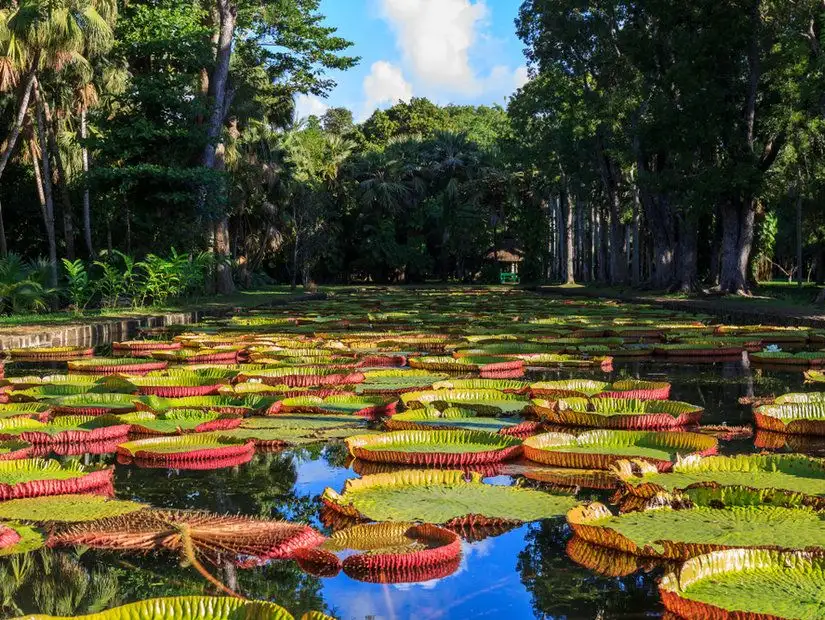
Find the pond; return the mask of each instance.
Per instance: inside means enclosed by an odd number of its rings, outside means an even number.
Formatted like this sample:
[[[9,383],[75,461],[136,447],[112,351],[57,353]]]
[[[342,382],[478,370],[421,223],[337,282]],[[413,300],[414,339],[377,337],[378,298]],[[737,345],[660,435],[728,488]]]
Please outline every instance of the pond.
[[[312,575],[290,560],[272,560],[252,567],[236,567],[230,562],[208,567],[218,578],[249,598],[271,600],[297,616],[318,609],[343,620],[488,618],[612,618],[655,617],[664,613],[656,583],[665,570],[653,560],[633,561],[629,570],[625,558],[608,559],[598,572],[584,566],[590,556],[587,547],[570,545],[571,531],[562,516],[463,538],[459,566],[448,576],[410,583],[369,583],[340,572],[331,578]],[[115,465],[114,486],[116,498],[144,502],[156,508],[203,510],[221,514],[246,515],[308,523],[326,536],[334,531],[323,517],[319,497],[327,487],[340,492],[348,479],[358,478],[358,462],[353,462],[343,441],[335,440],[279,449],[258,450],[250,461],[237,466],[200,470],[140,466],[118,461],[112,453],[59,458]],[[5,618],[23,613],[80,614],[152,597],[202,594],[215,591],[195,568],[174,554],[153,551],[139,554],[76,547],[65,549],[45,549],[0,560],[0,602]],[[452,310],[449,296],[429,292],[426,316],[416,314],[414,293],[397,296],[374,291],[280,311],[278,317],[306,317],[306,321],[279,328],[279,338],[392,330],[420,334],[451,333],[453,337],[496,331],[506,333],[511,323],[554,317],[553,302],[538,298],[517,296],[511,301],[480,296],[476,304],[466,300]],[[704,407],[703,425],[751,425],[751,407],[739,404],[740,397],[803,391],[803,372],[755,368],[745,354],[722,361],[675,361],[671,358],[613,359],[612,369],[592,368],[528,369],[522,382],[582,378],[611,382],[631,377],[672,383],[670,398]],[[591,316],[590,323],[642,316],[632,310],[590,303],[581,306],[575,316]],[[7,377],[65,372],[65,364],[10,363],[6,367]],[[486,475],[485,482],[509,486],[522,478],[523,459]],[[752,436],[720,441],[721,454],[758,452]],[[578,489],[576,499],[609,502],[613,491]],[[541,322],[535,330],[513,330],[519,341],[543,341]],[[237,326],[225,322],[208,327],[208,335],[233,334]],[[822,456],[825,452],[815,440],[804,448],[812,455]],[[674,320],[672,313],[649,312],[654,321]],[[553,328],[569,328],[572,320],[553,322]],[[381,348],[402,351],[398,343]],[[547,490],[542,484],[526,482],[528,486]],[[259,332],[272,333],[270,325]]]

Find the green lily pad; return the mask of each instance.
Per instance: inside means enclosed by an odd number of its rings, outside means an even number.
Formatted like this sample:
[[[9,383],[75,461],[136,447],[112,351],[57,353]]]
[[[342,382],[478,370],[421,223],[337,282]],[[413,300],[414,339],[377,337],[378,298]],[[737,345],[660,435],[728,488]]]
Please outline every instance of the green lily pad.
[[[99,495],[84,495],[60,495],[9,500],[0,503],[0,519],[40,523],[53,522],[76,522],[89,521],[122,515],[146,508],[145,504],[129,501],[109,499]]]
[[[307,444],[345,438],[355,435],[369,432],[363,419],[345,415],[303,414],[280,414],[274,416],[258,417],[245,419],[240,428],[220,432],[221,436],[245,440],[254,440],[257,445],[270,446]]]
[[[525,522],[561,516],[577,502],[572,495],[556,495],[521,487],[484,484],[479,474],[472,474],[468,480],[462,471],[426,470],[408,470],[384,474],[370,475],[347,481],[342,495],[327,487],[322,496],[324,503],[348,516],[377,521],[415,521],[440,524],[472,520],[476,524]]]
[[[293,616],[285,609],[271,602],[225,597],[195,596],[183,596],[149,599],[109,609],[101,612],[79,616],[71,616],[76,620],[119,620],[130,619],[151,620],[294,620]],[[68,618],[46,615],[29,615],[15,620],[68,620]],[[328,617],[316,612],[309,612],[301,620],[321,620]]]
[[[698,503],[670,503],[673,499],[666,495],[658,496],[645,511],[614,515],[607,507],[598,503],[572,509],[567,517],[575,533],[589,542],[640,555],[684,559],[714,550],[732,548],[772,548],[784,550],[810,550],[825,551],[825,512],[802,506],[787,506],[764,504],[759,493],[742,492],[723,495],[709,494],[703,498],[693,495],[692,499],[701,499]]]
[[[703,486],[718,487],[740,487],[796,493],[822,499],[821,505],[825,506],[825,461],[798,454],[775,454],[767,455],[752,454],[731,456],[686,457],[675,464],[671,473],[661,473],[648,463],[623,461],[616,464],[614,472],[635,494],[650,498],[658,492],[680,490]]]
[[[734,549],[714,552],[688,560],[679,571],[666,574],[661,581],[660,588],[667,609],[684,617],[718,617],[726,613],[740,617],[782,618],[808,620],[815,620],[825,616],[825,605],[822,594],[825,590],[825,559],[805,553],[747,549]]]

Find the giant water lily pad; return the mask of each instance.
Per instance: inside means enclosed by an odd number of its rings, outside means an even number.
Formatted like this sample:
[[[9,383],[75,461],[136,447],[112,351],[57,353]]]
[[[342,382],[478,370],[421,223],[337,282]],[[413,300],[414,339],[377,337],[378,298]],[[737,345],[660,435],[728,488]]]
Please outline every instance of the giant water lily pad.
[[[149,599],[91,614],[71,617],[76,620],[122,620],[126,619],[155,620],[294,620],[293,616],[285,609],[273,603],[264,601],[253,601],[237,598],[201,596],[186,596]],[[34,614],[16,619],[17,620],[70,620],[66,617]],[[322,614],[311,612],[302,616],[302,620],[332,620]]]
[[[199,433],[204,432],[229,430],[240,426],[243,420],[240,416],[207,411],[196,409],[192,410],[184,409],[173,409],[157,415],[146,411],[132,413],[119,416],[123,422],[131,424],[131,432],[138,434],[167,435],[176,435],[189,432]]]
[[[25,418],[0,419],[0,437],[21,440],[37,445],[46,444],[64,444],[94,442],[108,442],[123,439],[128,435],[130,425],[125,423],[116,416],[105,415],[101,416],[77,416],[69,415],[58,417],[46,423]]]
[[[700,487],[742,487],[752,489],[773,490],[777,492],[803,496],[803,502],[812,504],[818,507],[825,507],[825,461],[798,454],[752,454],[729,456],[689,456],[677,462],[670,473],[661,473],[651,464],[641,461],[619,461],[612,470],[624,483],[629,492],[640,497],[650,498],[663,491],[669,492]]]
[[[239,428],[227,431],[221,431],[221,436],[254,441],[257,447],[276,447],[288,445],[300,445],[345,438],[367,432],[366,421],[353,416],[343,415],[303,414],[280,414],[275,416],[257,417],[244,420]]]
[[[311,412],[333,414],[346,414],[369,418],[377,418],[382,416],[391,415],[395,412],[396,401],[395,397],[381,396],[371,396],[348,394],[330,395],[324,398],[316,396],[301,396],[280,400],[280,410],[289,413]]]
[[[442,411],[432,407],[424,409],[414,409],[404,413],[397,414],[386,420],[385,425],[390,430],[460,429],[493,432],[510,435],[521,436],[536,432],[542,425],[536,421],[528,421],[520,417],[485,417],[472,410],[452,407],[447,408]]]
[[[16,499],[0,502],[0,519],[40,523],[57,522],[75,522],[92,521],[103,518],[117,516],[145,509],[145,504],[129,501],[109,499],[100,495],[78,494]]]
[[[54,399],[49,401],[55,413],[62,415],[98,415],[122,413],[127,413],[136,409],[136,397],[129,394],[95,393],[84,393]]]
[[[438,381],[432,385],[432,390],[464,390],[487,389],[497,390],[501,392],[510,393],[527,393],[530,388],[529,382],[509,379],[491,379],[479,378],[477,379],[450,379]]]
[[[186,435],[159,437],[126,442],[117,445],[118,458],[128,461],[133,459],[140,465],[197,468],[199,463],[207,467],[213,464],[217,466],[228,466],[241,464],[250,460],[254,454],[254,445],[252,441],[220,436],[215,433],[199,433]]]
[[[0,404],[0,419],[8,418],[21,417],[43,420],[46,418],[51,410],[51,406],[47,403],[33,402],[26,402],[22,403],[10,403]]]
[[[341,495],[327,487],[321,498],[328,507],[352,518],[379,521],[413,521],[454,525],[469,523],[475,525],[511,524],[561,516],[577,502],[572,495],[557,495],[520,487],[484,484],[480,474],[471,474],[469,478],[462,471],[426,470],[406,470],[391,473],[371,475],[347,481]]]
[[[406,393],[401,395],[401,400],[407,408],[423,408],[431,405],[441,409],[451,406],[472,409],[482,414],[493,415],[499,415],[503,413],[519,413],[525,410],[530,404],[526,399],[517,395],[489,389],[478,389],[458,390],[449,389],[445,390],[432,390]]]
[[[215,560],[222,554],[227,557],[254,558],[258,561],[289,558],[298,549],[316,546],[324,540],[323,536],[309,526],[297,523],[237,515],[222,515],[199,511],[146,509],[138,512],[130,512],[84,523],[63,526],[55,531],[51,540],[51,545],[83,545],[103,549],[142,551],[164,549],[180,553],[185,550],[181,534],[185,531],[195,550]]]
[[[677,428],[698,424],[703,412],[703,408],[687,403],[663,400],[647,400],[612,398],[568,398],[557,402],[538,399],[533,399],[531,408],[534,413],[548,422],[554,424],[602,428],[647,430]]]
[[[574,396],[589,397],[602,392],[607,389],[610,384],[606,382],[582,379],[571,379],[569,380],[543,381],[534,383],[530,385],[531,393],[537,397],[543,397],[562,398]]]
[[[291,366],[256,370],[242,371],[237,378],[242,382],[250,381],[276,385],[283,384],[298,387],[304,387],[355,384],[363,382],[365,377],[362,373],[340,368],[321,366]]]
[[[140,394],[171,398],[217,395],[220,387],[224,384],[222,379],[207,376],[187,375],[176,374],[171,376],[150,376],[130,378],[129,382],[134,385]]]
[[[91,373],[103,375],[116,374],[143,374],[153,371],[165,369],[169,364],[164,361],[150,361],[139,358],[88,358],[86,359],[73,360],[68,362],[68,369],[73,372]]]
[[[665,608],[682,618],[698,620],[708,618],[734,617],[745,619],[788,619],[815,620],[825,616],[825,604],[822,597],[825,592],[825,559],[815,554],[757,549],[733,549],[713,552],[693,558],[684,563],[679,571],[665,574],[659,588]]]
[[[639,555],[682,560],[715,550],[734,548],[771,548],[785,550],[814,550],[825,553],[825,512],[802,506],[787,506],[764,504],[760,493],[739,492],[725,495],[708,495],[699,503],[677,501],[666,495],[655,498],[646,510],[615,515],[603,504],[597,503],[573,508],[566,518],[576,534],[586,541]]]
[[[461,542],[455,532],[429,524],[421,524],[395,522],[356,525],[333,534],[322,546],[329,551],[343,551],[352,550],[362,552],[347,556],[342,563],[345,573],[356,580],[379,583],[401,583],[427,581],[447,576],[458,570],[461,554]]]
[[[141,410],[147,410],[159,413],[182,408],[186,410],[197,409],[227,414],[250,415],[263,412],[276,403],[278,399],[257,395],[236,397],[220,396],[199,396],[175,398],[166,398],[155,396],[147,396],[140,399],[136,404],[137,408]]]
[[[17,498],[76,493],[96,493],[109,494],[113,492],[112,482],[113,470],[108,467],[87,467],[75,462],[63,464],[56,460],[32,459],[23,459],[10,461],[0,461],[0,501]]]
[[[548,465],[581,469],[608,469],[621,459],[636,458],[649,462],[661,471],[667,471],[678,457],[694,453],[706,455],[716,452],[717,441],[714,437],[698,433],[673,432],[597,430],[588,432],[578,436],[562,433],[547,433],[528,438],[524,443],[524,454],[530,460]]]
[[[512,437],[478,431],[462,431],[425,430],[421,431],[399,431],[369,435],[361,435],[348,438],[345,441],[352,455],[360,459],[377,462],[437,466],[463,466],[499,462],[517,457],[521,452],[521,441]]]
[[[825,402],[809,402],[801,403],[794,402],[781,404],[759,406],[754,411],[754,416],[756,427],[762,430],[785,433],[808,435],[825,435]]]
[[[409,391],[415,391],[430,387],[435,383],[449,377],[445,374],[422,370],[407,369],[403,370],[395,369],[388,370],[373,370],[364,372],[365,378],[364,382],[356,387],[356,392],[366,394],[398,394]]]
[[[80,346],[56,346],[54,347],[45,347],[11,348],[8,352],[13,360],[24,361],[61,361],[93,356],[94,351],[92,348]]]

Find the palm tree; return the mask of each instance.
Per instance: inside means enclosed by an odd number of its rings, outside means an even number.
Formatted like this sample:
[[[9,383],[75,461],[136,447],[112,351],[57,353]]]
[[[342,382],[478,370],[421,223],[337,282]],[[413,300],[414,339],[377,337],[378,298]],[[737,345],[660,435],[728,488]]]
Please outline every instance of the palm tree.
[[[112,25],[116,17],[116,0],[23,0],[7,9],[0,10],[0,87],[8,88],[19,82],[17,109],[11,131],[0,153],[0,178],[12,154],[29,109],[38,72],[49,69],[59,72],[66,66],[88,64],[88,59],[109,50],[113,41]],[[48,159],[49,144],[41,139],[41,147],[47,152],[44,159]]]

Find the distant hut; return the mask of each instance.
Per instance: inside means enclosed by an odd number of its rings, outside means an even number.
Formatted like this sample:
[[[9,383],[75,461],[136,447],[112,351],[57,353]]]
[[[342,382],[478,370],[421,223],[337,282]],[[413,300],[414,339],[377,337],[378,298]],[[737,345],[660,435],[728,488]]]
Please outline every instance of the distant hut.
[[[513,274],[519,274],[519,265],[524,259],[524,251],[514,246],[502,246],[502,247],[490,249],[485,256],[487,260],[496,262],[500,267],[502,272],[507,272]]]

